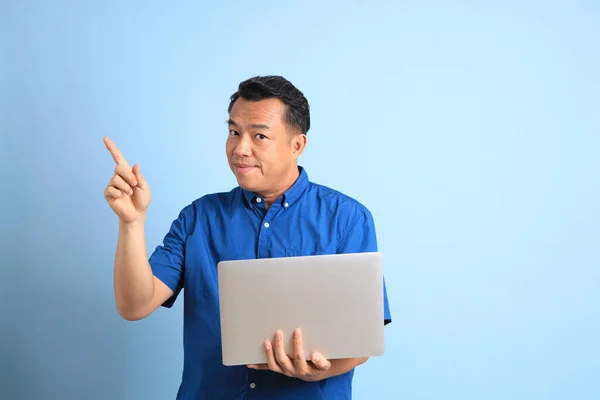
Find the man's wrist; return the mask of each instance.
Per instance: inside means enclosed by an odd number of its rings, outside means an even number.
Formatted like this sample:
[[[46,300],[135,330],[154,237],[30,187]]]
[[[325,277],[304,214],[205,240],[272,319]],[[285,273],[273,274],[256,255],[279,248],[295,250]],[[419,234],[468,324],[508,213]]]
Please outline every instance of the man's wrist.
[[[119,219],[119,229],[126,232],[133,232],[141,230],[143,230],[145,225],[145,214],[144,214],[139,217],[139,218],[135,220],[130,222],[126,222],[121,219]]]

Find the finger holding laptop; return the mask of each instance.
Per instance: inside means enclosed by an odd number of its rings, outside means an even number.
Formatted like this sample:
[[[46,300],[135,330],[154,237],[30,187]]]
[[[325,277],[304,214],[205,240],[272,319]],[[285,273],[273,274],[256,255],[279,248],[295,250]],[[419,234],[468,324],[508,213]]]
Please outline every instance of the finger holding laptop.
[[[267,340],[264,344],[265,352],[267,360],[267,364],[251,365],[247,367],[260,370],[269,370],[283,374],[287,376],[301,379],[307,381],[315,381],[321,379],[331,366],[331,362],[320,354],[316,352],[311,355],[309,362],[305,359],[302,340],[302,334],[300,329],[295,329],[293,337],[293,351],[294,359],[290,358],[286,353],[283,338],[285,334],[281,331],[276,332],[273,343]]]

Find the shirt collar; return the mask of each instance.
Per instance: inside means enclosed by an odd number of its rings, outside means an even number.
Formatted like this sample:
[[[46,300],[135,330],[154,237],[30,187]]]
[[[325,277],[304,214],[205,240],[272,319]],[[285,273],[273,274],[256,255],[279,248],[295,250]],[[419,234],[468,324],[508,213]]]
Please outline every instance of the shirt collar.
[[[289,205],[293,204],[300,198],[307,188],[309,184],[308,176],[304,168],[298,165],[299,176],[295,182],[283,195],[283,199],[284,203],[287,203],[285,207],[287,208]]]
[[[308,176],[304,168],[298,165],[299,176],[291,187],[287,191],[283,193],[282,199],[282,204],[286,208],[295,203],[302,195],[308,186],[309,182]],[[246,200],[248,205],[251,205],[258,195],[248,190],[242,189],[243,194]]]

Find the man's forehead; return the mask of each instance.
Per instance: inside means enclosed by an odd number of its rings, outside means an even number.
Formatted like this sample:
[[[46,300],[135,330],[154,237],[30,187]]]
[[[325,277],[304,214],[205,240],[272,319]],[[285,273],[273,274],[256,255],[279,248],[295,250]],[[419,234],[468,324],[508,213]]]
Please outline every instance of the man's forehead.
[[[240,98],[233,105],[230,115],[230,120],[236,124],[266,124],[272,126],[281,122],[285,111],[285,105],[278,99],[274,98],[257,101],[253,101]]]

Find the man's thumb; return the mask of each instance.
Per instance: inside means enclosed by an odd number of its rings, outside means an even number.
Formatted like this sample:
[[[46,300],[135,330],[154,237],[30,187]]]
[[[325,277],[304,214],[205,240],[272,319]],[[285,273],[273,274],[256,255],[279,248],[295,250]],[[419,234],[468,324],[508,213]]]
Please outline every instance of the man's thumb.
[[[136,178],[137,182],[137,187],[141,189],[142,190],[148,190],[148,185],[143,176],[140,170],[140,168],[138,164],[136,164],[132,169],[132,171]]]

